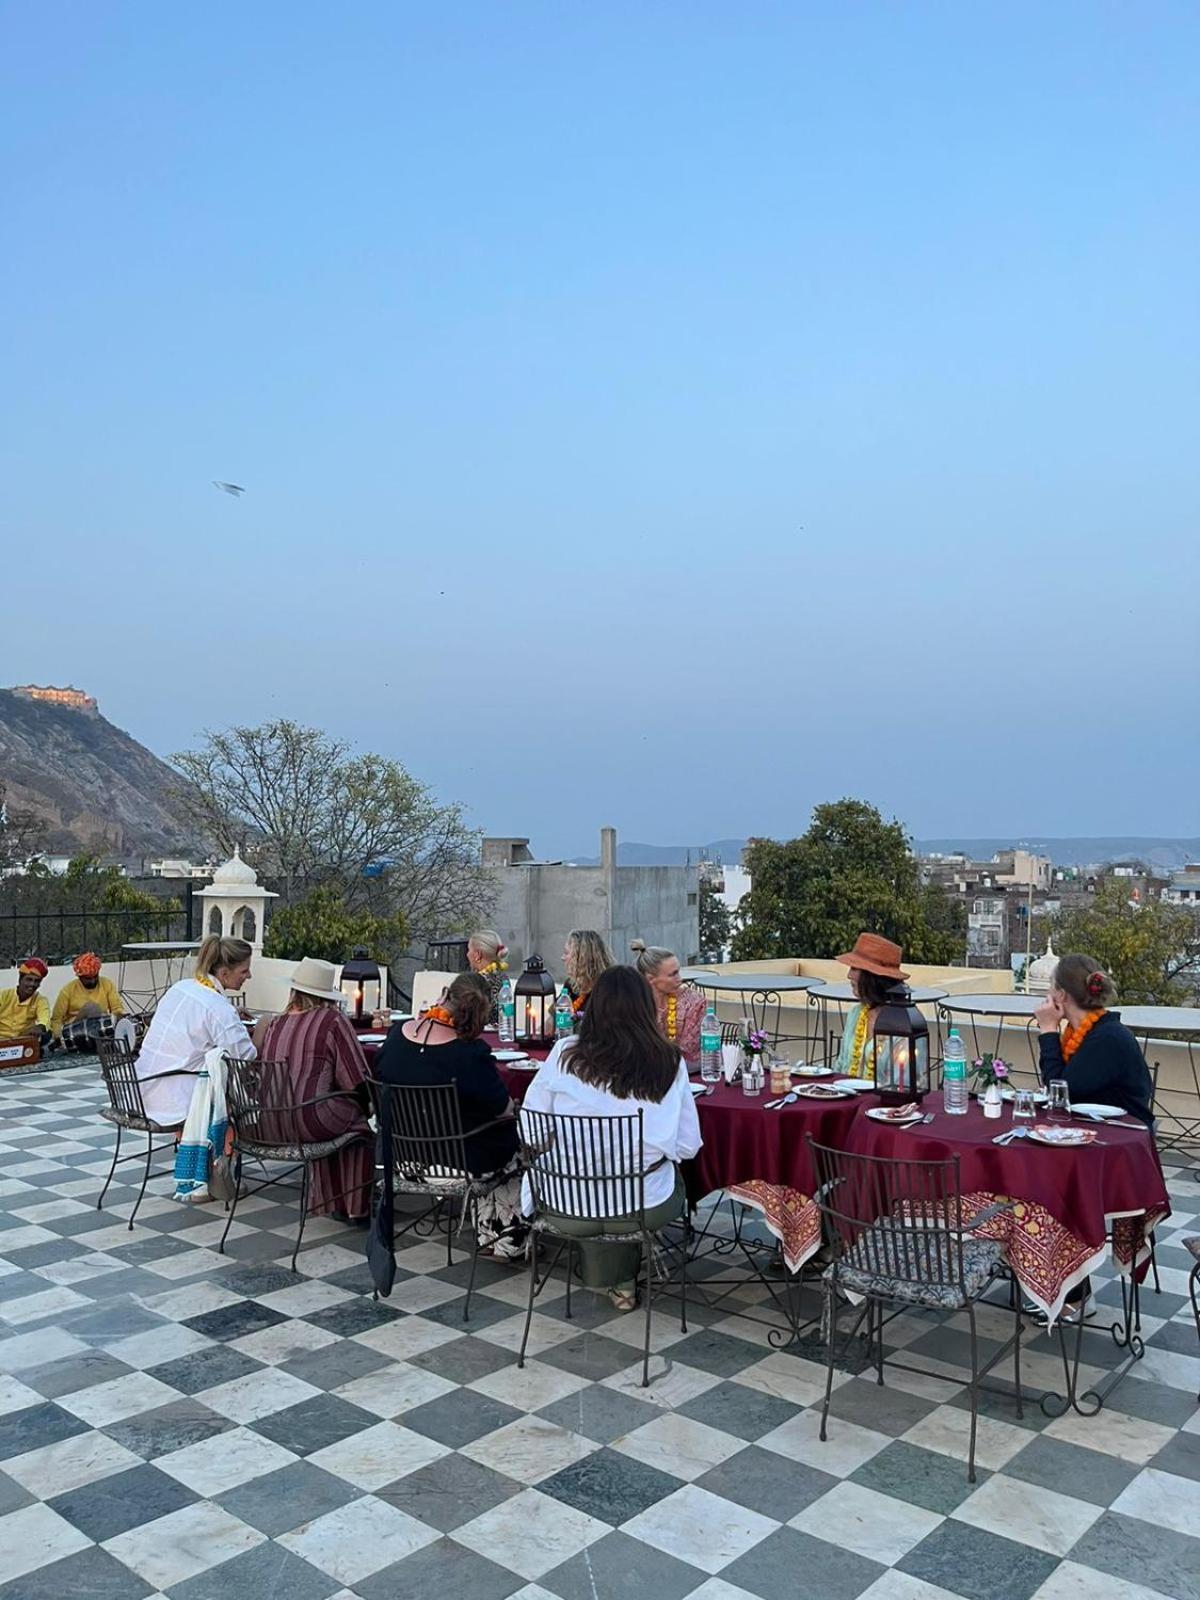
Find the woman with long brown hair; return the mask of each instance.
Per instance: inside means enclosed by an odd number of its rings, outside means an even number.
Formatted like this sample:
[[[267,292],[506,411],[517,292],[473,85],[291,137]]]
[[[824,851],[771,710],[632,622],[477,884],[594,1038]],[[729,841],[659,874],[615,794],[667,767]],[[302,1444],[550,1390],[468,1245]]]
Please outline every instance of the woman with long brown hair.
[[[598,976],[576,1035],[558,1041],[527,1092],[523,1104],[530,1110],[564,1115],[619,1117],[642,1111],[646,1225],[651,1232],[680,1215],[684,1201],[683,1183],[674,1164],[695,1154],[702,1142],[695,1103],[679,1046],[663,1037],[649,984],[634,968],[613,966]],[[555,1217],[555,1229],[580,1239],[581,1275],[585,1286],[609,1290],[614,1305],[623,1312],[635,1309],[641,1243],[622,1244],[600,1243],[589,1237],[601,1232],[640,1232],[639,1218],[609,1218],[602,1221]]]

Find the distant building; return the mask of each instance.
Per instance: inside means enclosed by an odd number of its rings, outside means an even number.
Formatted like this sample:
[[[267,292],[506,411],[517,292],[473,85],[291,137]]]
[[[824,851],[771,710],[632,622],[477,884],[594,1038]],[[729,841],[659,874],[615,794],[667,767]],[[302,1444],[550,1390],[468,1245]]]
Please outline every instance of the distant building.
[[[211,878],[215,869],[213,863],[197,864],[183,858],[163,858],[158,860],[149,860],[144,863],[145,876],[156,878],[203,880]]]
[[[576,928],[594,929],[603,935],[619,962],[630,961],[630,943],[634,938],[675,951],[683,963],[695,959],[699,949],[699,866],[617,866],[616,830],[603,828],[599,865],[583,866],[560,861],[537,861],[524,837],[486,838],[482,846],[482,863],[494,880],[498,892],[493,924],[509,948],[510,971],[515,980],[529,955],[537,953],[556,976],[562,976],[562,951],[567,935]]]
[[[1162,892],[1162,898],[1170,903],[1188,906],[1200,905],[1200,864],[1189,863],[1179,872],[1173,874]]]
[[[13,687],[12,693],[18,697],[33,701],[55,705],[93,716],[98,715],[98,703],[95,698],[72,686],[62,687],[25,685]]]

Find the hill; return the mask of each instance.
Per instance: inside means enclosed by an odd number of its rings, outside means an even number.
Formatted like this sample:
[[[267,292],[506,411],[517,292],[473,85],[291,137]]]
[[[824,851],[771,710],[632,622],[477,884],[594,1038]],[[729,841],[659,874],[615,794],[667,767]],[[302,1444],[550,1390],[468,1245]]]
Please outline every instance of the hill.
[[[1095,866],[1114,861],[1140,859],[1161,870],[1171,870],[1200,859],[1200,839],[1136,836],[1078,837],[1022,836],[1019,843],[1039,854],[1049,856],[1056,866]],[[699,846],[664,846],[618,841],[618,862],[624,866],[683,865],[703,858],[729,865],[739,864],[747,839],[726,839]],[[976,860],[990,860],[999,850],[1010,849],[1018,842],[1016,836],[987,838],[927,839],[913,841],[918,854],[963,853]],[[597,864],[598,857],[570,857],[581,864]]]
[[[0,775],[9,808],[32,811],[46,826],[43,848],[52,854],[94,850],[135,861],[147,856],[206,853],[177,797],[182,780],[167,764],[100,714],[94,701],[74,690],[0,690]]]

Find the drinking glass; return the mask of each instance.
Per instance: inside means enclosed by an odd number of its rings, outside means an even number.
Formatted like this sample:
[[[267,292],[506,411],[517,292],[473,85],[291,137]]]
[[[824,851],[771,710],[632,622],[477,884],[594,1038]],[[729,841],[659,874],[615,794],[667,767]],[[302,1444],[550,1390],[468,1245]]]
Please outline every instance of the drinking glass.
[[[769,1059],[770,1081],[770,1091],[773,1096],[781,1096],[789,1093],[791,1088],[791,1064],[783,1054],[772,1054]]]
[[[745,1061],[742,1071],[742,1085],[744,1094],[749,1097],[759,1096],[762,1092],[764,1080],[764,1073],[761,1057],[757,1055],[750,1055]]]
[[[1061,1123],[1067,1121],[1071,1112],[1068,1084],[1066,1080],[1051,1080],[1048,1085],[1047,1119],[1051,1122]]]
[[[1023,1123],[1032,1122],[1035,1117],[1035,1104],[1033,1096],[1033,1091],[1027,1088],[1015,1088],[1012,1112],[1012,1119],[1014,1123]]]

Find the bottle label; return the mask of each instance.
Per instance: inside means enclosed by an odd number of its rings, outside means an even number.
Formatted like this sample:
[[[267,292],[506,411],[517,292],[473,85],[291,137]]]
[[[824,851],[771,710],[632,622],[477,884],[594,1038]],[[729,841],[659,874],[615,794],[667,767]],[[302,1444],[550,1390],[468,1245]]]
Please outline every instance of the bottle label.
[[[701,1051],[718,1051],[720,1048],[720,1034],[701,1033]]]
[[[966,1062],[962,1059],[947,1058],[943,1063],[943,1080],[951,1082],[961,1082],[965,1080]]]
[[[501,1011],[502,1015],[506,1018],[511,1019],[515,1017],[515,1003],[512,1001],[507,1001],[502,1004]]]

